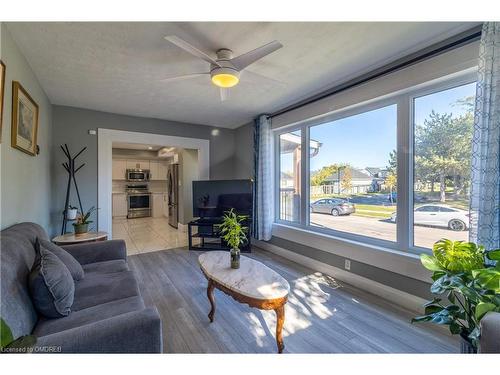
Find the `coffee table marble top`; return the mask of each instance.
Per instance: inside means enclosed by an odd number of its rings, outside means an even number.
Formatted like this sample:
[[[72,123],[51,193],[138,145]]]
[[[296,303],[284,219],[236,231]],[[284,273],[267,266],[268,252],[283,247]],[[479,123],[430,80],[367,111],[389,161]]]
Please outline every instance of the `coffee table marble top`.
[[[286,297],[290,290],[289,283],[280,275],[276,272],[260,262],[245,256],[240,256],[240,269],[232,269],[230,266],[230,253],[226,251],[210,251],[200,255],[198,259],[201,268],[206,276],[227,288],[235,292],[248,297],[263,300],[271,300]]]
[[[77,236],[73,233],[68,233],[53,238],[52,241],[58,244],[86,242],[99,240],[107,238],[108,234],[109,233],[101,231],[102,232],[88,232]]]

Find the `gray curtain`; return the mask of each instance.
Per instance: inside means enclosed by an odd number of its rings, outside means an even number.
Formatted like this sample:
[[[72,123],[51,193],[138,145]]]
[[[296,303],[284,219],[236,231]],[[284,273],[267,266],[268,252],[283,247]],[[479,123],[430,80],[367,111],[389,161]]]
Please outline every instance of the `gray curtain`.
[[[256,239],[266,241],[271,239],[272,231],[272,226],[274,219],[273,192],[274,194],[274,172],[273,143],[271,127],[271,119],[265,115],[261,115],[254,121],[254,228],[253,232]]]
[[[500,22],[486,22],[483,26],[480,48],[479,64],[475,109],[474,128],[472,150],[472,176],[470,216],[470,240],[485,246],[487,250],[500,248],[500,112]]]

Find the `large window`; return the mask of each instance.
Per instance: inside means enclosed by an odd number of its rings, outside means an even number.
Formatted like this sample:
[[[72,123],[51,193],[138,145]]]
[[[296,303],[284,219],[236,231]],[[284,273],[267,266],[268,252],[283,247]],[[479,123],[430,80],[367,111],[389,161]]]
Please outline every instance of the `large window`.
[[[475,92],[474,74],[464,72],[462,76],[427,85],[363,105],[329,114],[324,120],[315,118],[294,126],[291,130],[277,131],[279,186],[276,219],[298,227],[397,250],[420,252],[422,248],[430,249],[436,241],[444,237],[455,240],[468,240],[471,145]]]
[[[469,214],[470,173],[471,147],[475,90],[475,82],[417,97],[413,100],[414,126],[414,187],[413,202],[414,246],[430,248],[440,238],[466,241],[468,237]]]
[[[329,229],[391,241],[396,241],[396,226],[392,220],[396,215],[396,204],[397,196],[396,189],[397,105],[391,105],[310,127],[310,139],[317,147],[310,155],[310,208],[309,222],[311,226]]]

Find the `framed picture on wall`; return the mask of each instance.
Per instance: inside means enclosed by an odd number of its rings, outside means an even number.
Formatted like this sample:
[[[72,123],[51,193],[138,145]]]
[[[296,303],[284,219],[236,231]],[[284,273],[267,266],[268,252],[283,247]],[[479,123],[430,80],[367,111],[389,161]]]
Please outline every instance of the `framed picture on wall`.
[[[12,89],[12,119],[11,146],[31,155],[36,156],[38,124],[38,106],[35,102],[19,82],[13,80]]]
[[[3,62],[0,59],[0,144],[2,140],[2,132],[3,108],[4,96],[5,78],[5,74],[6,68]]]

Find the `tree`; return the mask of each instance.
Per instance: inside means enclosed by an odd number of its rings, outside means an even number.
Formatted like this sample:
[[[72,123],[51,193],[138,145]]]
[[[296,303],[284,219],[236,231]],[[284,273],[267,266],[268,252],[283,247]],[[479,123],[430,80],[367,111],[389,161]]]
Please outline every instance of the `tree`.
[[[344,167],[343,173],[341,179],[341,184],[342,192],[346,191],[350,192],[352,188],[352,175],[350,167]]]
[[[339,168],[343,167],[342,166],[337,164],[331,164],[333,165],[328,165],[323,167],[319,170],[315,171],[311,174],[311,185],[316,186],[325,185],[327,181],[325,180],[329,177],[338,172]]]
[[[395,174],[391,173],[386,177],[385,184],[389,189],[390,195],[389,194],[391,204],[394,203],[393,198],[393,189],[395,189],[397,185],[397,178]]]
[[[390,152],[389,156],[388,165],[386,168],[387,169],[389,174],[397,175],[397,152],[398,151],[394,150]]]
[[[465,114],[454,118],[452,114],[440,114],[432,111],[427,119],[425,119],[423,125],[417,125],[415,131],[415,171],[417,179],[424,182],[430,182],[433,184],[437,179],[440,187],[440,201],[445,203],[446,181],[448,177],[455,177],[456,181],[463,181],[468,175],[470,167],[470,162],[473,116],[472,111],[468,110]]]

